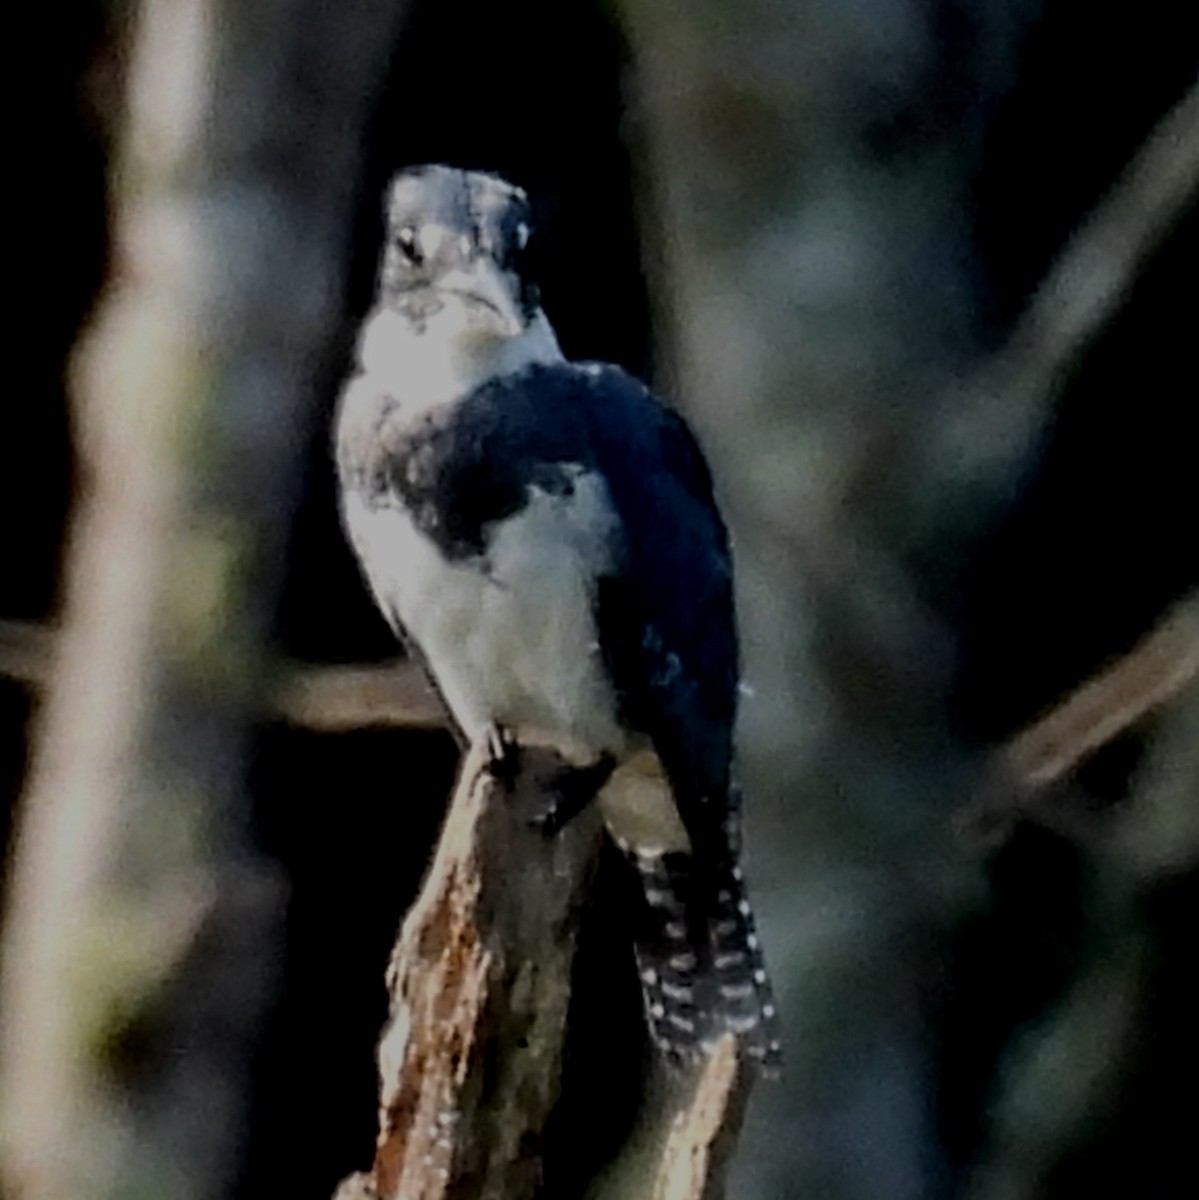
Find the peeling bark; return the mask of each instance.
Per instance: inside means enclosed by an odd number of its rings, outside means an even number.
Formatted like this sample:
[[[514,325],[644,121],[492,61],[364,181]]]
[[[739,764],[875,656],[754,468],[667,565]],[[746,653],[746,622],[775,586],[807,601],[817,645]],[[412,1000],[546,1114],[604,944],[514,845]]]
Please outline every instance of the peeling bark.
[[[358,1187],[379,1200],[432,1200],[442,1197],[514,1200],[535,1195],[541,1179],[541,1133],[558,1096],[578,922],[603,835],[598,811],[588,809],[557,836],[546,838],[535,821],[551,799],[552,777],[564,764],[549,750],[523,749],[520,771],[509,792],[490,772],[480,751],[467,756],[433,865],[418,900],[404,921],[387,975],[392,1010],[380,1044],[380,1130],[372,1173],[344,1181],[339,1197]]]

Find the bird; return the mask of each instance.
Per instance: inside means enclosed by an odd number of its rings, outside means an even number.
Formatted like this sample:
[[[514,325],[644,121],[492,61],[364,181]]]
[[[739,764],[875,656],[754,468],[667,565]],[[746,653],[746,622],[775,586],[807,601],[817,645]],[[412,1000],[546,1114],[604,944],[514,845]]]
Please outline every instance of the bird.
[[[631,374],[611,363],[567,361],[542,305],[534,268],[534,213],[526,192],[496,174],[431,163],[399,171],[386,190],[383,240],[374,302],[359,331],[354,365],[337,401],[334,447],[342,523],[375,602],[405,647],[424,665],[466,744],[484,746],[498,770],[520,744],[549,743],[571,765],[542,824],[550,834],[592,799],[641,886],[630,933],[651,1038],[671,1063],[700,1061],[726,1033],[767,1069],[779,1063],[778,1016],[740,865],[742,799],[733,778],[733,731],[741,682],[729,536],[715,499],[709,466],[686,422]]]

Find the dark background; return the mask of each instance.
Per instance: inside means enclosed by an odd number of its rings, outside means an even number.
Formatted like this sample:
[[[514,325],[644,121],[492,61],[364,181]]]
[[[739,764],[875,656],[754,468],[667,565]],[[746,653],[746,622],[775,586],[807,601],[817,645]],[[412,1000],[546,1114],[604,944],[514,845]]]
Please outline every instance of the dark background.
[[[956,737],[978,746],[1002,741],[1132,643],[1199,580],[1194,454],[1199,208],[1194,205],[1145,266],[1129,300],[1073,374],[1013,493],[966,540],[913,552],[903,566],[953,642],[950,718]],[[434,160],[498,171],[527,188],[543,212],[544,301],[568,356],[616,360],[638,374],[670,383],[641,258],[664,234],[647,182],[632,173],[643,155],[634,58],[605,4],[537,1],[428,0],[414,5],[371,129],[356,226],[344,342],[370,302],[383,183],[398,166]],[[1199,31],[1193,6],[1156,0],[1112,8],[1073,0],[1006,5],[877,3],[893,20],[920,19],[933,34],[917,85],[897,94],[853,80],[855,153],[881,166],[940,146],[962,182],[956,219],[969,236],[927,250],[952,260],[968,334],[980,355],[1001,343],[1067,239],[1199,70]],[[284,983],[262,1037],[242,1193],[321,1197],[370,1155],[374,1130],[374,1040],[385,1011],[381,972],[398,921],[428,859],[455,763],[447,734],[371,732],[322,736],[279,726],[260,730],[253,777],[258,837],[290,879]],[[119,100],[120,56],[99,4],[80,4],[69,20],[34,37],[10,238],[9,290],[19,331],[8,353],[12,379],[0,441],[0,619],[53,620],[57,571],[74,478],[63,364],[104,278],[106,132]],[[1087,851],[1059,832],[1030,824],[1016,828],[983,864],[988,894],[943,936],[925,989],[931,1125],[925,1193],[964,1194],[1012,1036],[1055,1005],[1089,953],[1093,872]],[[1194,936],[1199,909],[1199,875],[1193,868],[1148,891],[1140,904],[1150,965],[1143,1030],[1116,1098],[1085,1137],[1062,1153],[1037,1195],[1181,1198],[1199,1178],[1190,1144],[1196,1118]],[[274,635],[281,654],[312,662],[370,661],[395,653],[390,635],[368,601],[337,527],[325,425],[314,438]],[[613,1093],[566,1114],[550,1151],[548,1195],[570,1197],[626,1127],[643,1049],[631,961],[607,920],[590,920],[571,1053],[608,1057]],[[32,700],[23,685],[0,677],[0,778],[6,803],[20,794]],[[1130,736],[1102,753],[1074,784],[1075,801],[1096,812],[1121,804],[1143,746]],[[618,909],[620,879],[608,871],[596,910]],[[280,1176],[296,1143],[308,1148],[295,1179]]]

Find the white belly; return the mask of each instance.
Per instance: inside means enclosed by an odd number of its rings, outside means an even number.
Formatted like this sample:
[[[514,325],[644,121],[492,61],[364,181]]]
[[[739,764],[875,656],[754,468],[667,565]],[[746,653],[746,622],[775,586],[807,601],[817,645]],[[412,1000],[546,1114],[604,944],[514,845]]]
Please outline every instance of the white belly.
[[[551,739],[573,758],[590,759],[604,752],[621,753],[626,742],[616,720],[615,699],[602,665],[594,619],[595,579],[609,567],[616,519],[602,478],[576,467],[573,494],[556,496],[531,487],[527,507],[496,525],[485,560],[449,562],[402,508],[369,509],[354,493],[344,496],[346,522],[378,602],[386,613],[395,614],[425,655],[445,699],[465,734],[475,742],[492,722],[509,727],[524,741]]]

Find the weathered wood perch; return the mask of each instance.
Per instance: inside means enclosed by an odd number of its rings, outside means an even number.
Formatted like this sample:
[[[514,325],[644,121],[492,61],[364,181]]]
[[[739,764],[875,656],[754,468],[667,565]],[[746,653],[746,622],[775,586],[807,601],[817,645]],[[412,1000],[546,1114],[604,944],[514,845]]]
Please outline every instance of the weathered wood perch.
[[[551,750],[524,747],[516,779],[508,786],[491,775],[483,752],[467,755],[432,866],[418,898],[403,923],[389,966],[390,1015],[379,1044],[380,1124],[373,1167],[342,1182],[336,1200],[525,1200],[539,1194],[544,1128],[559,1097],[562,1057],[579,920],[604,834],[598,811],[592,807],[551,838],[535,824],[548,805],[552,778],[564,765]],[[660,1111],[645,1122],[660,1130],[635,1192],[622,1187],[619,1194],[664,1200],[719,1200],[724,1162],[737,1134],[750,1077],[731,1038],[723,1041],[699,1071],[670,1075]]]
[[[693,1086],[680,1090],[679,1105],[673,1117],[658,1161],[652,1194],[653,1200],[721,1200],[724,1194],[724,1170],[740,1130],[754,1068],[745,1062],[732,1035],[725,1035],[693,1081]]]
[[[403,923],[388,972],[391,1012],[379,1046],[380,1130],[371,1175],[347,1180],[339,1194],[372,1196],[382,1200],[431,1200],[447,1196],[515,1200],[533,1195],[540,1180],[541,1132],[558,1095],[562,1053],[579,916],[603,837],[598,811],[586,811],[558,835],[547,839],[534,822],[547,805],[547,779],[563,765],[551,751],[525,749],[511,791],[491,775],[481,752],[466,757],[433,865],[419,897]]]

